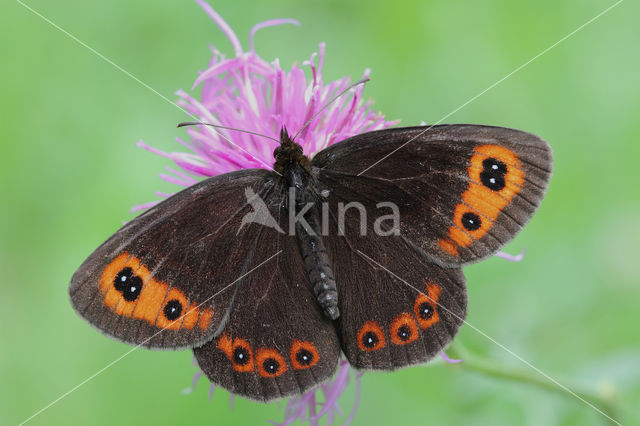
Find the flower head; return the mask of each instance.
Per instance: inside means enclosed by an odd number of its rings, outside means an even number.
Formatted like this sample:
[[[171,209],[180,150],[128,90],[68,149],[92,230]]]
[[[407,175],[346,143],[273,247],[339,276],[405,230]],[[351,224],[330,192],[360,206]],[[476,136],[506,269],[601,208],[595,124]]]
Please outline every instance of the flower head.
[[[325,56],[325,44],[321,43],[318,51],[300,66],[294,63],[289,71],[282,68],[278,59],[268,63],[254,51],[254,37],[257,31],[268,26],[299,23],[291,18],[267,21],[254,26],[249,35],[249,51],[244,51],[238,37],[224,20],[204,0],[195,0],[226,35],[234,50],[234,57],[227,58],[215,48],[207,69],[199,74],[193,86],[202,90],[199,99],[182,90],[178,91],[178,104],[194,119],[201,122],[235,128],[270,136],[277,139],[281,128],[285,126],[294,133],[301,129],[322,107],[350,85],[350,79],[346,77],[325,84],[322,73]],[[186,187],[195,183],[198,178],[209,177],[245,168],[272,168],[274,162],[273,151],[278,143],[269,139],[243,132],[200,125],[186,129],[187,138],[176,138],[188,151],[167,153],[151,147],[140,141],[138,146],[171,159],[181,170],[168,168],[169,174],[162,174],[161,178],[168,182]],[[334,101],[305,127],[296,138],[307,156],[311,156],[330,145],[362,132],[385,128],[395,123],[384,119],[383,115],[373,112],[371,102],[364,102],[360,85]],[[133,207],[140,210],[150,207],[153,203]],[[364,76],[368,76],[369,71],[365,69]],[[164,197],[172,194],[157,194]]]

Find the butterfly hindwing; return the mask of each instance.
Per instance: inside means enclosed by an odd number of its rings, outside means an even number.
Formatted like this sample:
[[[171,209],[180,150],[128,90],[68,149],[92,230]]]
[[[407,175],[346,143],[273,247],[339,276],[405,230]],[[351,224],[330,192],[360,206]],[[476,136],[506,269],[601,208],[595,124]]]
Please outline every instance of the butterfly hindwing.
[[[325,239],[338,286],[340,317],[336,323],[343,350],[351,365],[359,369],[373,369],[392,370],[427,361],[445,349],[456,334],[466,315],[467,299],[464,276],[459,268],[444,268],[433,263],[399,236],[360,235],[358,212],[348,211],[345,217],[343,231],[338,232],[336,203],[346,201],[330,195],[328,200],[331,210],[330,235]]]
[[[379,202],[391,202],[399,207],[401,234],[438,264],[453,266],[477,261],[492,254],[513,238],[533,215],[545,193],[552,169],[551,151],[547,143],[535,135],[507,128],[472,125],[440,125],[442,126],[389,129],[358,135],[321,151],[313,160],[314,171],[318,180],[338,197],[363,203],[368,212],[374,212]]]
[[[250,274],[238,285],[238,293],[225,328],[217,338],[193,350],[199,365],[212,382],[236,394],[260,401],[267,401],[293,395],[298,395],[328,379],[335,371],[340,353],[340,348],[336,332],[331,321],[324,316],[312,291],[295,235],[287,235],[265,227],[255,250],[261,258],[278,255]],[[277,219],[282,229],[286,229],[286,209],[280,200],[267,201],[273,217]],[[256,258],[253,264],[260,264]]]
[[[256,242],[262,227],[241,226],[243,217],[253,211],[247,200],[246,189],[265,198],[272,194],[277,175],[264,170],[245,170],[207,179],[171,197],[127,223],[89,256],[72,278],[69,290],[74,309],[89,322],[106,334],[128,343],[161,348],[194,347],[211,339],[219,330],[227,316],[234,292],[226,287],[248,271],[254,259]]]

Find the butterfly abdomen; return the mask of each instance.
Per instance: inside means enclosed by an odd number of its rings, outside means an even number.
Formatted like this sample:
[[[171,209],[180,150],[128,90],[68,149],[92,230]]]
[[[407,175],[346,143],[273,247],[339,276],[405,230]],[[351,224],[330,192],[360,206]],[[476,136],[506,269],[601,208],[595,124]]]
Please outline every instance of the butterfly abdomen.
[[[306,270],[315,295],[317,300],[327,317],[333,320],[337,319],[339,316],[337,287],[329,258],[322,238],[319,234],[319,229],[314,212],[308,215],[307,221],[314,231],[315,235],[310,234],[301,226],[297,226],[296,232],[302,256],[304,260]]]
[[[317,201],[313,189],[314,184],[304,164],[299,164],[294,161],[291,165],[282,169],[289,189],[288,193],[290,206],[289,214],[294,220],[290,217],[289,227],[293,225],[310,283],[311,283],[315,296],[325,315],[332,320],[336,320],[339,316],[337,287],[329,258],[323,241],[318,219],[319,214]]]

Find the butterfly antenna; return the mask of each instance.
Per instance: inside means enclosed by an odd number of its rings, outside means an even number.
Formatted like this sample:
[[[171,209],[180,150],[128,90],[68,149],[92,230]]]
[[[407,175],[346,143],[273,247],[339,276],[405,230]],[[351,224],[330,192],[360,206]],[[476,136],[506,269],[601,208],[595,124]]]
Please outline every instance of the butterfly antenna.
[[[190,122],[182,122],[177,125],[178,128],[182,127],[198,125],[204,125],[222,129],[232,130],[245,133],[263,137],[267,138],[276,142],[279,143],[281,142],[278,139],[259,133],[241,129],[209,123],[197,121]]]
[[[363,77],[363,78],[354,83],[339,93],[329,101],[318,111],[309,119],[297,133],[293,136],[292,140],[295,140],[298,135],[319,115],[329,106],[336,100],[353,88],[357,86],[365,83],[371,80],[369,77]]]

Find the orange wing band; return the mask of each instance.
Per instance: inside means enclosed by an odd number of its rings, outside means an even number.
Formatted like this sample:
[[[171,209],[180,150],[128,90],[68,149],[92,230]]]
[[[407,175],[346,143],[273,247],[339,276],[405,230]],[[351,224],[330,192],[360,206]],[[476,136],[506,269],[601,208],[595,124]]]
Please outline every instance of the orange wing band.
[[[100,278],[99,285],[103,295],[103,304],[109,308],[117,315],[129,317],[145,321],[153,326],[169,330],[192,329],[197,325],[201,330],[205,330],[210,324],[213,314],[213,308],[199,308],[197,303],[190,303],[182,291],[152,277],[148,268],[141,264],[140,260],[125,251],[106,266]],[[126,298],[124,292],[116,287],[116,281],[119,277],[139,284],[142,288],[137,290],[135,286],[127,289],[130,295]]]
[[[461,196],[462,202],[456,205],[453,215],[453,221],[454,225],[449,228],[447,237],[441,239],[438,244],[442,250],[452,256],[458,256],[458,247],[469,247],[473,241],[480,239],[488,233],[502,211],[521,190],[525,181],[525,173],[516,154],[507,148],[496,145],[483,145],[476,148],[467,170],[470,181],[468,188]]]

